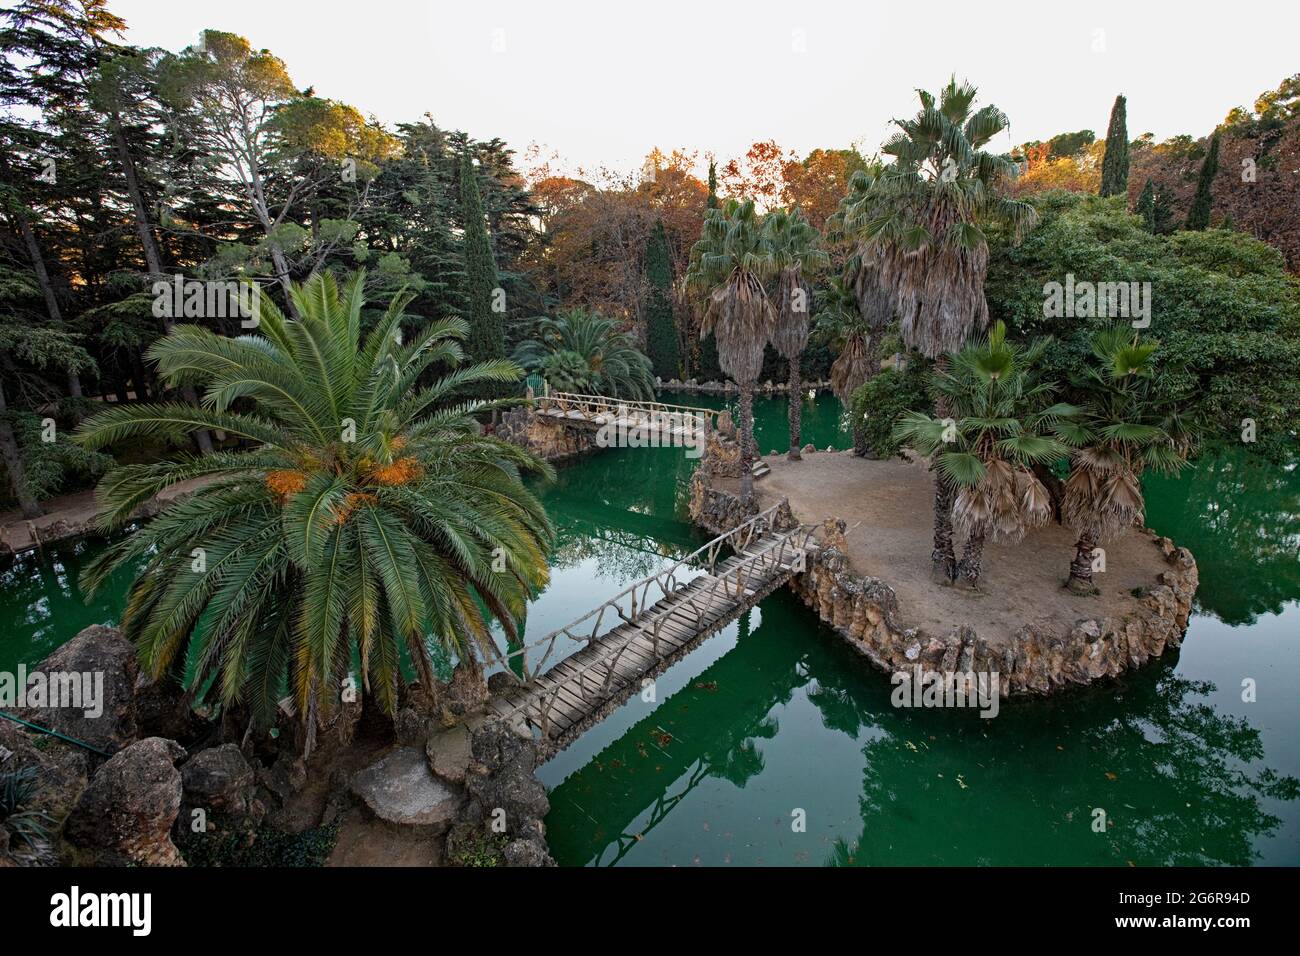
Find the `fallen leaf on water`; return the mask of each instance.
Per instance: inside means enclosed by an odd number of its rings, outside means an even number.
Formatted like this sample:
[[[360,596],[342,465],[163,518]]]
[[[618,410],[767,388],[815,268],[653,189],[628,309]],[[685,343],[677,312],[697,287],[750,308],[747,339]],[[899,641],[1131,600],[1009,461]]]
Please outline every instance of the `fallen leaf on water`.
[[[1116,774],[1110,772],[1106,772],[1105,775],[1108,780],[1114,781],[1118,779]]]

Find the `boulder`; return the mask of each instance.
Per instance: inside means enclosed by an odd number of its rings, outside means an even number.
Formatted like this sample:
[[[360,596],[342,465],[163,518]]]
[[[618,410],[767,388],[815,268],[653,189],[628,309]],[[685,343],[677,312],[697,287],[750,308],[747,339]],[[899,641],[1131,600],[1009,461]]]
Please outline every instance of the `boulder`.
[[[532,840],[517,839],[507,844],[503,852],[506,865],[510,867],[554,867],[556,864],[544,843]]]
[[[151,680],[147,674],[141,673],[137,676],[133,692],[136,721],[139,736],[157,736],[187,742],[194,739],[201,723],[191,706],[189,697],[180,682],[169,676],[157,681]]]
[[[481,771],[467,776],[466,785],[471,800],[466,815],[471,823],[490,818],[497,809],[504,810],[507,833],[516,836],[544,818],[550,809],[545,786],[533,775],[538,763],[537,745],[531,737],[522,735],[502,722],[491,722],[474,731],[471,736],[471,751],[473,759]]]
[[[183,791],[181,775],[174,762],[185,757],[186,751],[174,741],[153,737],[132,744],[114,755],[95,774],[65,823],[63,834],[70,845],[87,853],[94,864],[113,866],[183,866],[184,862],[170,835],[180,809]]]
[[[463,785],[472,758],[470,732],[464,724],[459,724],[451,728],[430,736],[426,743],[426,756],[431,770],[439,778],[454,785]]]
[[[255,797],[256,773],[235,744],[224,744],[198,753],[181,767],[183,794],[183,804],[186,809],[202,809],[210,817],[214,816],[232,823],[241,823],[250,818],[254,827],[265,813],[264,807]]]
[[[474,712],[486,703],[488,696],[488,687],[481,668],[475,663],[461,661],[453,671],[452,679],[447,689],[447,705],[453,714],[462,715]]]
[[[134,693],[138,672],[136,648],[115,628],[93,625],[84,629],[29,671],[29,688],[32,674],[91,674],[91,693],[98,697],[93,708],[85,706],[30,706],[18,709],[17,714],[24,719],[82,741],[111,754],[135,739],[138,730]]]
[[[358,772],[351,780],[351,791],[364,801],[377,818],[390,823],[413,826],[447,826],[455,818],[463,798],[433,774],[424,750],[417,747],[403,747],[391,752],[370,766]]]

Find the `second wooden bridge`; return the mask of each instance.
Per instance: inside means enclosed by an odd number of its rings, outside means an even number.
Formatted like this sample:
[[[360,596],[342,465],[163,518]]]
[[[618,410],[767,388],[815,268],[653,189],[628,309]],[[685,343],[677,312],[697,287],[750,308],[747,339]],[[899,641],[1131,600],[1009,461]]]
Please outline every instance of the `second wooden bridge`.
[[[546,757],[564,748],[642,687],[642,681],[659,673],[803,570],[815,545],[812,527],[794,524],[784,501],[717,537],[688,556],[635,583],[575,621],[508,654],[503,663],[512,685],[488,699],[489,712],[538,734]]]

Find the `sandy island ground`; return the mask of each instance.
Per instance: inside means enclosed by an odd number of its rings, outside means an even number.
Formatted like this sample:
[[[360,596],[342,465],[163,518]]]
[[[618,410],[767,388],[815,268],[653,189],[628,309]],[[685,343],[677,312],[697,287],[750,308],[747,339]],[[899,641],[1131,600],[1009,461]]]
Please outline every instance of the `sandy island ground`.
[[[1062,588],[1074,550],[1075,534],[1055,523],[1030,533],[1020,544],[987,544],[984,555],[980,593],[933,585],[930,579],[933,494],[932,476],[923,461],[877,461],[854,457],[850,451],[805,453],[803,462],[790,462],[782,455],[764,457],[772,472],[754,484],[762,509],[787,496],[796,518],[806,523],[819,523],[828,516],[845,519],[849,561],[856,572],[881,579],[896,592],[902,622],[940,636],[959,624],[968,624],[988,640],[1010,639],[1024,624],[1040,624],[1044,631],[1066,633],[1078,619],[1122,616],[1134,609],[1133,589],[1152,586],[1168,566],[1152,538],[1135,529],[1104,545],[1107,571],[1093,575],[1101,594],[1095,597],[1076,597]]]

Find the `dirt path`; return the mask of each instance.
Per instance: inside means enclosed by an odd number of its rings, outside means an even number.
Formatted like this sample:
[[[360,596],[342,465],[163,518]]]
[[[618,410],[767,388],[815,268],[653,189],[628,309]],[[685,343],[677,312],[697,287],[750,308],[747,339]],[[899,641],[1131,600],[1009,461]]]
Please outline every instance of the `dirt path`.
[[[25,519],[17,509],[0,513],[0,551],[8,550],[17,553],[30,550],[40,544],[77,536],[93,530],[94,519],[100,509],[94,489],[48,499],[42,504],[47,514],[35,519]],[[159,506],[189,494],[214,479],[204,477],[181,482],[165,490],[152,501],[150,509],[155,511]]]
[[[930,583],[933,492],[931,476],[923,463],[868,460],[854,457],[851,452],[817,452],[793,463],[781,456],[764,458],[773,471],[754,486],[762,507],[769,507],[785,495],[800,521],[819,523],[828,516],[846,520],[849,563],[859,573],[879,578],[895,589],[903,622],[943,635],[956,625],[967,623],[988,640],[1009,639],[1026,623],[1054,626],[1064,634],[1079,619],[1123,615],[1135,609],[1131,589],[1152,586],[1168,566],[1152,540],[1136,530],[1104,545],[1107,572],[1094,575],[1101,596],[1077,597],[1062,589],[1074,551],[1074,534],[1056,523],[1031,533],[1019,544],[988,544],[983,558],[982,594]]]

